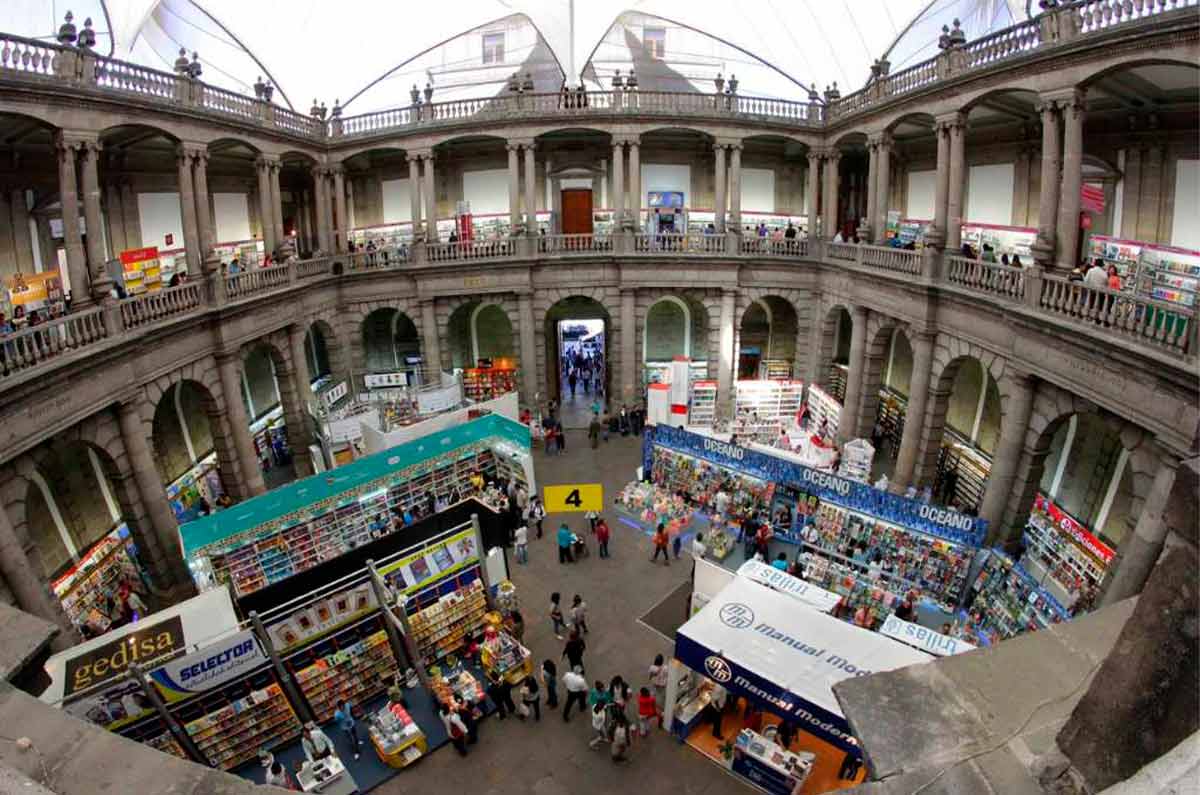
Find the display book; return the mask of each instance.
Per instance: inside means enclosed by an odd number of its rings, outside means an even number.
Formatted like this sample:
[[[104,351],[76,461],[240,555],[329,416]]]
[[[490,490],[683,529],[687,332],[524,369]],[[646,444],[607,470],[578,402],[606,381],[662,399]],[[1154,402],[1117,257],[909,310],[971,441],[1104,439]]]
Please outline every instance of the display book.
[[[264,671],[244,681],[241,697],[230,697],[232,688],[227,687],[188,701],[176,714],[187,733],[213,767],[231,770],[255,758],[261,749],[271,749],[292,741],[300,735],[301,724],[271,671]],[[199,712],[198,717],[188,717]]]
[[[1082,594],[1089,588],[1098,588],[1107,571],[1113,551],[1093,536],[1086,534],[1097,555],[1077,539],[1088,531],[1071,517],[1067,516],[1043,495],[1038,494],[1024,532],[1025,553],[1030,555],[1048,570],[1051,576],[1068,591],[1076,595]],[[1078,529],[1073,533],[1058,528],[1068,522]],[[1060,515],[1057,522],[1053,513]]]
[[[712,427],[716,418],[716,407],[718,383],[710,380],[694,381],[691,387],[691,396],[689,410],[688,425],[700,427]]]
[[[182,759],[190,759],[180,743],[166,724],[156,713],[149,717],[115,730],[122,736]]]
[[[844,399],[848,377],[848,364],[836,362],[830,365],[828,387],[826,394],[839,408]]]
[[[866,579],[846,561],[829,557],[808,550],[801,553],[804,580],[841,596],[842,600],[838,607],[838,617],[847,617],[847,612],[851,616],[864,606],[867,611],[867,620],[864,624],[865,628],[872,628],[893,613],[900,600],[900,596],[879,583]]]
[[[1035,242],[1037,230],[1033,228],[997,225],[964,223],[962,227],[961,238],[962,243],[971,245],[977,253],[981,253],[985,244],[990,245],[994,251],[998,260],[1002,254],[1023,257],[1027,263],[1032,259],[1031,245]]]
[[[976,548],[894,524],[883,519],[828,502],[820,502],[804,547],[830,559],[839,558],[848,565],[856,563],[860,578],[878,553],[880,557],[878,578],[893,584],[898,591],[906,587],[915,587],[951,608],[956,606],[965,592],[966,582]],[[864,548],[860,563],[852,560],[855,548]]]
[[[381,755],[397,759],[396,765],[406,766],[422,756],[423,752],[419,742],[423,736],[423,732],[405,709],[398,703],[393,702],[373,713],[368,722],[370,735],[373,743]]]
[[[411,605],[417,609],[408,616],[418,654],[427,666],[434,665],[465,645],[470,638],[481,631],[487,607],[482,581],[476,578],[465,586],[443,595],[431,603],[422,605],[420,601],[421,593],[409,600]]]
[[[349,700],[356,704],[362,704],[385,691],[388,683],[396,677],[397,667],[385,630],[380,626],[382,618],[377,614],[322,641],[288,659],[288,663],[319,723],[331,720],[340,703]]]
[[[481,646],[481,663],[488,673],[496,673],[511,684],[516,685],[532,672],[531,659],[531,652],[506,632],[500,630],[493,633],[485,631],[485,639]]]
[[[682,492],[699,505],[706,508],[711,507],[714,498],[723,484],[730,499],[726,514],[732,515],[754,509],[769,504],[774,486],[744,473],[737,472],[679,452],[669,450],[656,445],[652,454],[652,482],[672,495]]]
[[[821,433],[836,438],[841,409],[841,404],[822,388],[814,384],[809,386],[807,399],[808,409],[808,428],[812,429],[814,433]]]
[[[769,443],[777,437],[782,426],[790,426],[798,415],[805,387],[802,381],[792,380],[738,380],[736,384],[734,422],[734,429],[739,438]]]
[[[485,401],[515,391],[517,387],[517,372],[515,368],[509,367],[494,367],[490,368],[471,368],[463,370],[463,387],[465,396],[476,401]]]
[[[974,587],[976,595],[969,608],[973,624],[979,632],[991,633],[1003,640],[1029,630],[1035,630],[1069,619],[1069,613],[1055,598],[1037,584],[1033,577],[1007,555],[999,550],[991,548],[976,578]]]
[[[454,452],[421,467],[426,470],[408,479],[399,473],[390,486],[360,497],[348,496],[332,508],[276,532],[255,538],[240,537],[223,541],[220,550],[207,553],[212,577],[219,583],[231,582],[237,593],[243,596],[336,557],[379,536],[394,530],[390,516],[427,503],[427,494],[443,495],[471,493],[470,476],[477,471],[486,476],[496,474],[496,458],[489,447]]]
[[[1188,308],[1195,306],[1197,292],[1200,287],[1200,252],[1181,248],[1148,244],[1138,241],[1121,240],[1105,236],[1091,236],[1089,252],[1093,258],[1100,258],[1107,264],[1116,266],[1125,291],[1135,291],[1139,296]]]

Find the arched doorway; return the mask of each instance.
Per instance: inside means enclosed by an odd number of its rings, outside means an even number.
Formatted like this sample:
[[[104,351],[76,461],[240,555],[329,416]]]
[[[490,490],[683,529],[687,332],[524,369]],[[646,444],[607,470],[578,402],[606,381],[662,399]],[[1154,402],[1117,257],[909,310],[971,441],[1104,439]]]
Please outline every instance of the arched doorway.
[[[669,380],[669,366],[676,357],[684,357],[690,360],[692,380],[706,377],[708,372],[709,315],[703,304],[691,297],[668,294],[657,298],[646,311],[642,334],[643,385]]]
[[[848,372],[849,353],[853,329],[853,318],[846,307],[839,305],[830,308],[822,322],[820,368],[818,374],[818,384],[822,387],[840,404],[844,399]]]
[[[361,331],[365,366],[367,373],[397,372],[411,369],[414,365],[409,361],[421,355],[420,338],[414,321],[402,311],[392,308],[381,308],[372,312],[364,319]],[[437,363],[429,363],[430,368]]]
[[[871,423],[871,438],[876,450],[873,477],[883,473],[892,478],[895,463],[907,418],[907,408],[910,395],[913,361],[913,351],[907,335],[902,328],[893,327],[881,330],[881,360],[879,364],[877,398],[867,391],[865,401],[877,400],[871,417],[865,419]]]
[[[546,345],[547,396],[558,404],[562,423],[566,428],[586,428],[591,418],[594,403],[599,405],[603,414],[610,392],[612,370],[608,352],[610,317],[608,311],[598,300],[584,296],[569,296],[553,304],[546,312],[544,330]],[[571,390],[571,373],[576,375],[574,397]],[[590,378],[584,387],[582,375],[585,371]]]
[[[181,524],[196,518],[214,507],[221,496],[227,493],[228,485],[237,482],[228,468],[233,459],[221,453],[225,441],[221,438],[214,399],[203,386],[193,381],[186,380],[175,383],[165,391],[155,407],[151,440],[157,470],[163,478],[165,490],[176,519]],[[232,457],[232,447],[225,448]]]
[[[739,328],[738,379],[791,379],[796,351],[798,320],[796,313],[790,302],[778,296],[765,296],[752,302],[743,314]]]
[[[972,356],[958,356],[945,366],[932,388],[930,417],[935,418],[927,431],[926,466],[922,468],[920,481],[915,484],[918,488],[930,488],[933,502],[976,513],[981,505],[999,434],[1001,411],[999,390],[996,381],[980,360]]]

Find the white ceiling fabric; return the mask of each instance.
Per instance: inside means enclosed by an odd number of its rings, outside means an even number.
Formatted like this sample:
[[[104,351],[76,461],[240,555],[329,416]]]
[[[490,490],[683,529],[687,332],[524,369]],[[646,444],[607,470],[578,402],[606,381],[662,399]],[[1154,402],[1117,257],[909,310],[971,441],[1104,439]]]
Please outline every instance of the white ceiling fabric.
[[[685,73],[694,54],[708,70],[692,70],[693,83],[716,68],[728,76],[741,70],[742,93],[805,99],[804,87],[814,83],[821,92],[834,81],[845,94],[865,83],[872,62],[893,46],[905,60],[930,56],[927,39],[947,15],[960,14],[970,39],[988,33],[983,27],[1011,25],[1025,0],[808,0],[763,0],[731,6],[728,0],[574,0],[575,25],[572,37],[570,0],[455,0],[450,5],[365,0],[104,0],[7,0],[0,4],[0,31],[35,37],[52,37],[66,10],[73,10],[80,26],[85,15],[93,16],[98,36],[97,50],[107,54],[111,26],[116,56],[169,71],[180,46],[199,52],[206,81],[248,94],[257,76],[270,74],[295,109],[306,111],[313,97],[330,105],[353,95],[401,63],[468,30],[517,13],[528,15],[574,83],[594,49],[624,10],[659,17],[681,27],[695,29],[734,46],[692,53],[694,40],[680,34],[674,51],[668,40],[668,62]],[[408,104],[407,86],[418,79],[405,76],[404,88],[397,79],[353,102],[348,114]],[[474,67],[481,34],[478,30],[467,59],[467,44],[460,42],[454,64],[439,63],[442,70],[461,64],[460,72]],[[494,85],[495,71],[513,64],[492,65],[488,79]],[[431,53],[422,60],[423,70],[437,55]],[[774,71],[753,63],[757,59],[776,67]],[[596,69],[601,83],[607,84],[603,67]],[[477,90],[476,97],[492,94],[494,90]],[[915,21],[909,36],[900,36]],[[451,98],[441,91],[435,99]]]

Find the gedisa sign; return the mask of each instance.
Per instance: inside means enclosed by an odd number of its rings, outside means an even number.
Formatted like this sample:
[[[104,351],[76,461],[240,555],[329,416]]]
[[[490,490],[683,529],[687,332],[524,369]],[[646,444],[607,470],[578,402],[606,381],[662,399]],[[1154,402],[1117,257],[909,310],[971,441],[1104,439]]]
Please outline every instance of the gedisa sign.
[[[183,649],[185,645],[182,622],[178,615],[134,631],[118,639],[68,660],[65,665],[64,698],[124,675],[132,663],[138,663],[145,667],[148,663],[156,661]]]

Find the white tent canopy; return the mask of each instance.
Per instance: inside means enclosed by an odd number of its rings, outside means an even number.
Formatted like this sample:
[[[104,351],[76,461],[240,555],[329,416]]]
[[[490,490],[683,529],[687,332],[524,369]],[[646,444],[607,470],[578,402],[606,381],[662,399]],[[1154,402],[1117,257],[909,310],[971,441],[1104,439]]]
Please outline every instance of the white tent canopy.
[[[275,99],[303,111],[314,96],[329,105],[357,94],[384,75],[428,50],[415,73],[389,83],[387,91],[369,91],[347,109],[351,113],[409,104],[409,86],[435,66],[435,78],[469,84],[444,94],[437,83],[435,101],[461,95],[488,96],[530,57],[536,36],[523,31],[501,44],[497,59],[496,39],[485,40],[488,24],[523,14],[569,80],[575,83],[592,53],[618,29],[620,46],[636,52],[651,52],[691,80],[697,90],[709,90],[712,74],[738,74],[742,94],[806,99],[802,86],[816,85],[819,91],[836,81],[844,93],[865,83],[871,65],[930,4],[927,0],[856,0],[845,2],[764,0],[735,8],[717,0],[612,2],[607,0],[459,0],[451,6],[358,0],[336,3],[314,0],[55,0],[9,0],[0,6],[0,31],[51,39],[66,10],[73,10],[78,26],[86,15],[93,18],[99,52],[169,70],[181,47],[199,53],[206,81],[247,94],[258,76],[271,77],[280,89]],[[928,12],[922,18],[940,21],[949,0],[936,0],[938,13]],[[613,69],[596,63],[598,79],[607,87]],[[1005,15],[983,10],[973,18],[995,20]],[[1003,0],[955,0],[962,3],[1001,5]],[[483,70],[483,77],[461,80],[462,71]],[[964,18],[970,37],[989,32],[972,29]]]

